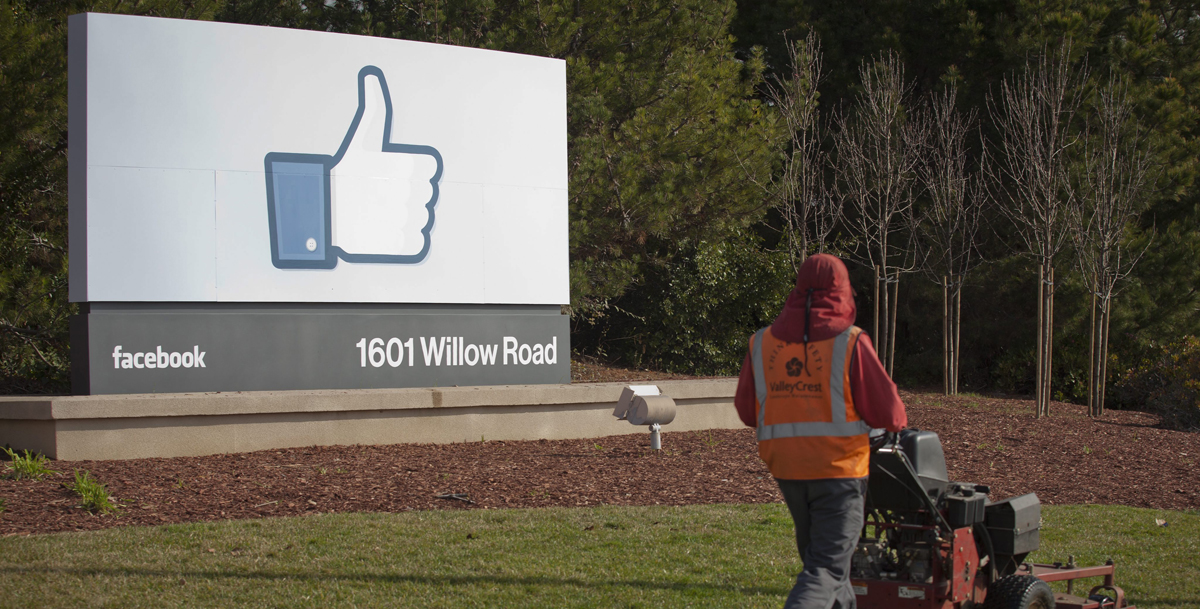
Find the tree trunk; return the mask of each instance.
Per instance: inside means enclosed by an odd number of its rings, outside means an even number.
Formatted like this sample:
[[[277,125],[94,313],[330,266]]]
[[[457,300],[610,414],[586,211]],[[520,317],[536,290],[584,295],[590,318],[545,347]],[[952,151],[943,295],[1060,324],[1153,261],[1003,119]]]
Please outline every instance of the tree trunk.
[[[1053,325],[1054,294],[1055,290],[1054,269],[1051,265],[1049,269],[1049,281],[1047,286],[1046,327],[1045,364],[1043,374],[1044,387],[1043,392],[1043,416],[1049,416],[1049,404],[1051,399],[1052,377]]]
[[[1098,402],[1097,417],[1103,416],[1105,407],[1107,374],[1107,357],[1109,340],[1110,336],[1109,331],[1110,327],[1112,304],[1112,296],[1106,296],[1104,300],[1104,307],[1102,311],[1103,322],[1101,327],[1102,337],[1100,352],[1099,381],[1099,389],[1097,393]]]
[[[1097,384],[1097,373],[1096,344],[1097,340],[1096,291],[1096,282],[1093,276],[1091,305],[1090,314],[1091,314],[1089,330],[1090,336],[1089,359],[1088,408],[1088,413],[1091,418],[1096,416],[1095,392]]]
[[[877,264],[875,267],[875,278],[873,292],[873,305],[874,311],[872,333],[873,340],[878,341],[880,337],[879,330],[879,307],[880,303],[879,296],[879,288],[881,277],[880,268]],[[882,352],[881,344],[877,342],[877,351]]]
[[[955,287],[954,298],[954,332],[952,348],[952,391],[953,395],[958,395],[959,391],[959,373],[961,326],[961,307],[962,275],[960,275]]]
[[[896,271],[893,283],[893,293],[891,301],[891,317],[888,326],[888,365],[887,369],[889,377],[893,377],[895,347],[896,329],[898,306],[899,271]]]
[[[801,226],[800,234],[801,233],[799,257],[799,263],[797,266],[797,271],[806,259],[807,257],[808,248],[807,227],[805,226]]]
[[[1035,379],[1035,406],[1036,418],[1043,417],[1042,398],[1044,351],[1045,344],[1044,337],[1044,308],[1045,303],[1044,296],[1045,289],[1044,274],[1045,269],[1044,265],[1040,265],[1038,271],[1038,316]]]
[[[885,264],[880,267],[879,283],[877,283],[878,304],[876,313],[878,332],[876,336],[877,341],[877,350],[883,366],[890,374],[891,364],[888,346],[892,329],[889,324],[890,312],[890,289],[888,283],[888,272]],[[881,282],[882,286],[878,287]]]
[[[943,304],[943,368],[944,390],[944,395],[951,395],[951,390],[950,371],[951,367],[950,362],[951,358],[950,351],[951,338],[950,333],[950,311],[948,299],[949,286],[946,275],[942,277]]]

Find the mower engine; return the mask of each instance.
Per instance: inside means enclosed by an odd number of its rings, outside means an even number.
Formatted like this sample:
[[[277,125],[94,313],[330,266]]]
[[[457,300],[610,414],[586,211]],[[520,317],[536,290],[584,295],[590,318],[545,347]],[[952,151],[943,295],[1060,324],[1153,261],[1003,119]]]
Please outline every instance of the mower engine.
[[[1002,609],[1079,609],[1133,608],[1125,604],[1123,591],[1113,585],[1113,566],[1078,569],[1075,565],[1029,565],[1024,562],[1027,555],[1039,547],[1040,503],[1034,493],[988,503],[988,486],[949,481],[940,440],[934,432],[906,429],[897,436],[873,444],[865,512],[865,524],[851,564],[851,578],[860,608],[918,608],[941,609],[980,607]],[[1092,589],[1089,600],[1071,595],[1071,579],[1104,576],[1104,583]],[[1068,594],[1053,594],[1046,581],[1068,581]],[[1116,598],[1095,593],[1105,591],[1116,593]]]

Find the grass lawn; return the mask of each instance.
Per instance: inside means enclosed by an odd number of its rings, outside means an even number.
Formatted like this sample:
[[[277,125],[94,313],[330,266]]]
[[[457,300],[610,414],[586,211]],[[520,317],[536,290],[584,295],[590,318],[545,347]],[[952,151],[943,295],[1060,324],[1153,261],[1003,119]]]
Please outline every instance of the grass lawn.
[[[349,514],[136,528],[0,539],[0,607],[114,606],[429,607],[779,607],[799,567],[786,508],[778,504],[511,510],[438,511],[397,514]],[[1110,556],[1118,562],[1118,580],[1140,609],[1200,607],[1200,514],[1116,507],[1043,507],[1042,549],[1033,559],[1047,563],[1073,554],[1080,564],[1098,564]],[[1167,519],[1167,527],[1156,526],[1155,518]]]

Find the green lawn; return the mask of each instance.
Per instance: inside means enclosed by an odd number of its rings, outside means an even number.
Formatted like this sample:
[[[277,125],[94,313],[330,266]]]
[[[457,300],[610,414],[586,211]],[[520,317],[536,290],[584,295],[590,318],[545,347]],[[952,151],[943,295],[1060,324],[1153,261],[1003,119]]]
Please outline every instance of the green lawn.
[[[1109,506],[1042,506],[1043,524],[1040,532],[1041,549],[1030,558],[1036,562],[1066,561],[1068,555],[1073,555],[1078,565],[1100,565],[1110,557],[1117,563],[1116,582],[1139,609],[1158,608],[1200,609],[1200,511],[1177,512]],[[1075,594],[1085,594],[1088,588],[1101,582],[1099,578],[1092,578],[1084,585],[1077,584]],[[1156,519],[1165,520],[1166,526],[1156,525]],[[1055,584],[1057,591],[1065,587]]]
[[[337,515],[139,528],[0,539],[0,607],[82,606],[145,607],[178,606],[365,607],[382,606],[427,607],[511,606],[516,607],[780,607],[798,567],[789,519],[782,505],[718,505],[714,506],[415,512],[391,515]],[[1200,607],[1200,514],[1113,507],[1045,507],[1041,560],[1051,561],[1073,553],[1080,563],[1098,563],[1111,556],[1119,562],[1119,580],[1140,608]],[[1157,527],[1154,518],[1167,519],[1168,527]]]

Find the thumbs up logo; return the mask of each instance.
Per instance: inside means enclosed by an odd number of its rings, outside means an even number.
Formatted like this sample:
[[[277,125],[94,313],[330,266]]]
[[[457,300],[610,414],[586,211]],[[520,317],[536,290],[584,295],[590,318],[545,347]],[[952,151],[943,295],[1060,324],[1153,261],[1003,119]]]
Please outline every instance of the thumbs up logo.
[[[366,66],[358,74],[358,109],[338,150],[334,155],[270,152],[264,158],[272,263],[279,269],[333,269],[339,259],[354,263],[416,264],[428,255],[443,166],[441,154],[431,146],[392,143],[393,106],[385,78],[379,67]]]

